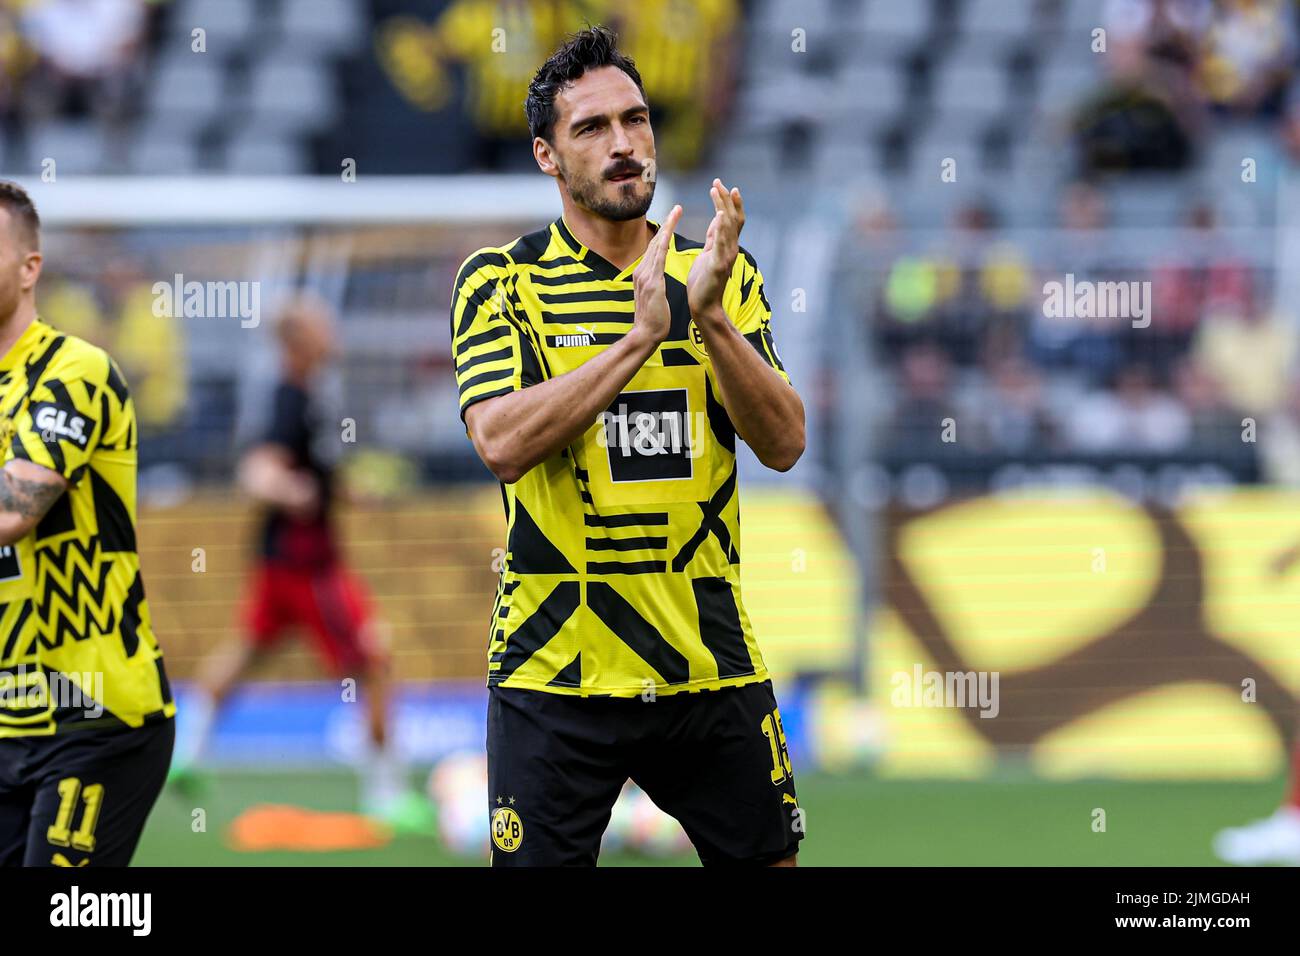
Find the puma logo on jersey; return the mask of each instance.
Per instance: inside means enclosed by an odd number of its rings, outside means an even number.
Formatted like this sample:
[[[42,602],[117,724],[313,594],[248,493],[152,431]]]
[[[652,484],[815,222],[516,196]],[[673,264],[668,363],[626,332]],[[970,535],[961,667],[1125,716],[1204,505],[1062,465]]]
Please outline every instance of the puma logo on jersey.
[[[588,347],[596,343],[596,331],[577,325],[578,333],[556,334],[548,337],[549,346],[555,348],[580,347]]]
[[[87,443],[94,425],[89,419],[82,415],[50,403],[34,403],[33,408],[33,421],[36,428],[47,443],[54,440],[67,440],[84,447]]]

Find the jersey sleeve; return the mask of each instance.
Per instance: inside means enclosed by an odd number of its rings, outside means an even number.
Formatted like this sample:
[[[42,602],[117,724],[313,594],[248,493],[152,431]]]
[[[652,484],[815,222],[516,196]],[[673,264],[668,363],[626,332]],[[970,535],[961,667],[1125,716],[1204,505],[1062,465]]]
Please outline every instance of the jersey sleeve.
[[[737,256],[736,264],[724,295],[724,309],[739,330],[764,360],[789,384],[790,380],[777,351],[771,328],[772,311],[764,291],[763,277],[753,257],[743,247]]]
[[[452,347],[462,421],[468,407],[476,402],[512,392],[539,382],[542,378],[530,328],[524,318],[517,316],[512,304],[514,276],[509,261],[503,253],[493,250],[483,250],[469,258],[459,271],[451,304]]]
[[[16,418],[10,457],[27,460],[57,472],[74,485],[80,481],[94,453],[100,448],[131,448],[136,438],[124,379],[103,351],[88,349],[68,359],[52,363],[36,383],[26,407]]]

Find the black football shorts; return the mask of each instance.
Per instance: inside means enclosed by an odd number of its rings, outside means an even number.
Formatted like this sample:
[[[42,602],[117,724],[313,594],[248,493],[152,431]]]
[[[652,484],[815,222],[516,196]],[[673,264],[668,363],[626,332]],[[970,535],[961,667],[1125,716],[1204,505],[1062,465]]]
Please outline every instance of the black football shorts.
[[[680,822],[704,865],[769,865],[793,855],[804,833],[788,754],[771,682],[661,696],[652,700],[600,697],[587,698],[496,686],[489,688],[487,733],[492,866],[594,866],[613,804],[630,777],[657,806]]]
[[[126,866],[130,861],[149,814],[164,783],[171,759],[174,740],[174,721],[170,718],[131,729],[66,731],[53,736],[0,738],[0,866]]]

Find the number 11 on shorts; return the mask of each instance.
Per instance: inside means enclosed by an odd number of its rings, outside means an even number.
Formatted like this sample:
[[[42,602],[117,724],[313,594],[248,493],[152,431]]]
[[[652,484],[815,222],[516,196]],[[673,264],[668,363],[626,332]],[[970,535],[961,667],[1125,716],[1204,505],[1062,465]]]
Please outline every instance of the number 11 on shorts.
[[[792,772],[792,767],[786,744],[786,740],[779,713],[779,708],[765,715],[760,725],[762,732],[768,741],[772,756],[773,766],[771,777],[773,785],[781,785]]]

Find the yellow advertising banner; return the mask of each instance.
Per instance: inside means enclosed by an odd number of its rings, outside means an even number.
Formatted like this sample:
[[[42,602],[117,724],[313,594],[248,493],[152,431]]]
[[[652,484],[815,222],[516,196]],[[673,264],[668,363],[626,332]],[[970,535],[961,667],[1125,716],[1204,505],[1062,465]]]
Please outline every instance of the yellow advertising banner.
[[[895,510],[885,520],[884,600],[870,633],[870,688],[884,730],[879,769],[895,776],[973,776],[1009,759],[1049,778],[1261,778],[1278,773],[1293,742],[1300,685],[1300,495],[1275,489],[1206,493],[1172,508],[1140,504],[1102,489],[966,498],[922,512]]]

